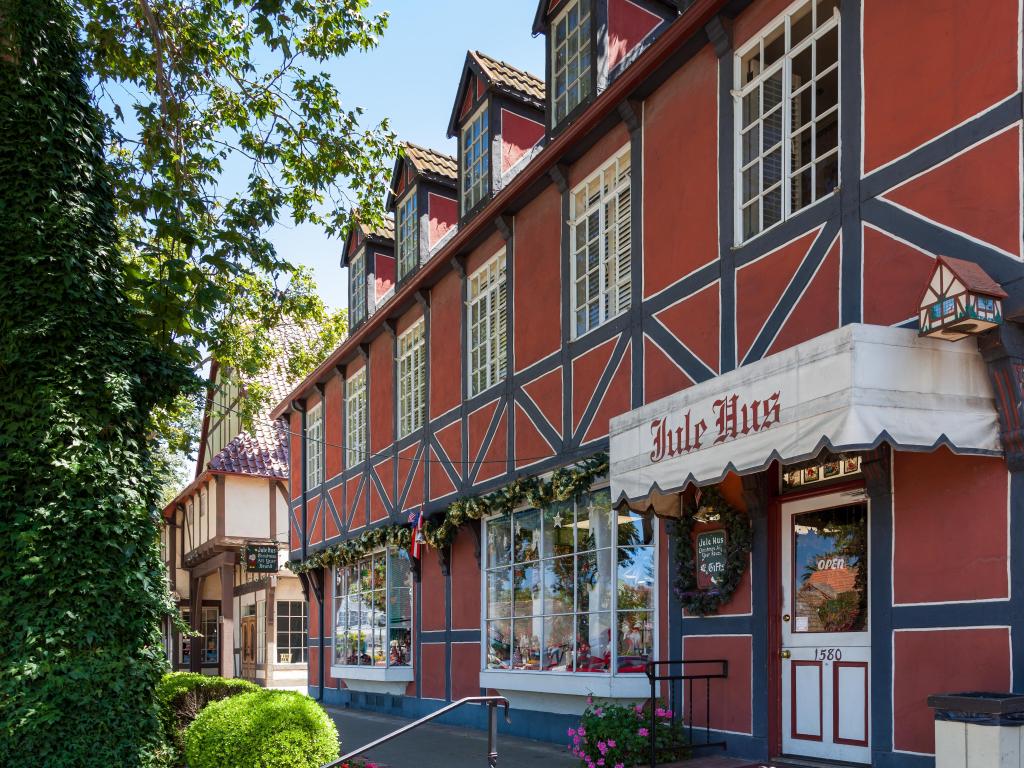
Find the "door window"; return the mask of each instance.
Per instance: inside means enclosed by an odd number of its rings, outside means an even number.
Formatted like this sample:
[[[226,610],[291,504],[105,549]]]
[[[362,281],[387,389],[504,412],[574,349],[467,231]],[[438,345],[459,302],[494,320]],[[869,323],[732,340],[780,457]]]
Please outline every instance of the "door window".
[[[793,633],[863,632],[867,630],[867,510],[865,505],[853,505],[793,515]]]

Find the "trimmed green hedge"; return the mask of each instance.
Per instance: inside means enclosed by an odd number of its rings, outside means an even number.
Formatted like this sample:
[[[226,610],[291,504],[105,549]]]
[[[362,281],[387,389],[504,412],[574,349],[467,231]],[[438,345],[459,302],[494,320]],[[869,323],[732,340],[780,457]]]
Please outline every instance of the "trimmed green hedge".
[[[163,676],[155,691],[160,705],[161,720],[167,739],[181,754],[184,750],[184,731],[209,703],[238,695],[263,690],[257,684],[241,679],[232,679],[189,672],[173,672]]]
[[[318,703],[301,693],[279,690],[259,690],[212,703],[201,711],[185,733],[186,759],[190,768],[316,768],[339,757],[339,741],[335,724]]]

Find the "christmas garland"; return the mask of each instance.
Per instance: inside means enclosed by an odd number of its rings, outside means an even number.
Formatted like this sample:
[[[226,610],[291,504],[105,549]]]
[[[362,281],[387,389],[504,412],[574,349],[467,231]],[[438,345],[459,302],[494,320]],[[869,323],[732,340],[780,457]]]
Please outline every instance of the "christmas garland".
[[[752,535],[749,516],[728,504],[717,488],[703,489],[699,502],[695,506],[685,510],[676,525],[675,551],[677,572],[675,582],[675,590],[688,614],[704,616],[714,613],[730,600],[748,566]],[[697,584],[697,570],[693,532],[696,521],[720,521],[726,533],[726,565],[720,581],[714,589],[700,590]]]
[[[451,545],[460,527],[470,521],[494,514],[509,513],[523,505],[540,508],[557,501],[566,501],[589,489],[597,479],[608,473],[608,457],[606,453],[599,453],[580,461],[576,465],[555,470],[549,479],[519,478],[504,487],[485,495],[460,499],[451,503],[438,521],[425,521],[423,528],[424,539],[431,547],[441,550]],[[287,567],[297,574],[320,568],[350,564],[385,546],[408,548],[412,542],[412,528],[408,525],[387,525],[365,531],[356,538],[341,542],[311,555],[305,560],[288,562]]]

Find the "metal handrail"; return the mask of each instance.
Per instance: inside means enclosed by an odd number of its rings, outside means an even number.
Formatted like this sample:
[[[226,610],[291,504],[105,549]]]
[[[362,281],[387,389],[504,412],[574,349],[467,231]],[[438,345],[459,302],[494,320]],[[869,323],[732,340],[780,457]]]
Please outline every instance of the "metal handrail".
[[[726,747],[726,742],[722,740],[714,742],[710,740],[711,727],[710,698],[710,681],[714,679],[724,679],[728,677],[728,659],[670,659],[648,661],[645,665],[645,672],[650,684],[651,695],[649,741],[650,755],[650,768],[656,768],[656,689],[658,681],[685,681],[687,685],[687,705],[689,709],[689,716],[686,720],[688,729],[688,742],[691,747]],[[704,680],[706,684],[705,701],[705,742],[698,744],[693,743],[693,697],[692,692],[694,680]],[[675,674],[659,675],[656,671],[658,666],[667,665],[687,665],[720,664],[720,672],[712,674]]]
[[[354,751],[347,753],[331,763],[325,764],[320,768],[333,768],[341,764],[414,729],[434,719],[465,704],[478,703],[487,705],[489,710],[488,715],[488,768],[494,768],[497,764],[497,728],[496,707],[500,704],[504,706],[506,723],[512,722],[509,715],[510,702],[504,696],[472,696],[463,698],[394,731]]]

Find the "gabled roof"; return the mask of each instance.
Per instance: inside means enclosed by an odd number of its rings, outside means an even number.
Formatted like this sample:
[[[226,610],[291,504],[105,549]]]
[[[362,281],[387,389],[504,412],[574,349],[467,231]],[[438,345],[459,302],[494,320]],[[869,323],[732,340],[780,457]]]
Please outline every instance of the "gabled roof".
[[[342,267],[347,266],[353,242],[353,237],[358,233],[362,240],[382,245],[393,246],[394,238],[394,219],[389,212],[380,224],[374,226],[360,221],[357,217],[345,240],[340,261]]]
[[[404,171],[405,163],[409,163],[416,175],[455,188],[458,181],[457,163],[455,158],[432,149],[426,148],[407,142],[401,142],[402,152],[396,160],[392,175],[391,190],[388,195],[386,206],[390,210],[394,205],[401,175]]]
[[[945,264],[967,290],[1001,298],[1007,298],[1007,294],[1002,287],[985,272],[983,268],[973,262],[942,255],[938,257],[938,262]]]
[[[488,88],[543,110],[546,102],[544,79],[519,69],[505,62],[491,57],[479,51],[468,51],[457,91],[448,129],[448,137],[456,135],[466,91],[474,75],[482,78]]]

